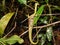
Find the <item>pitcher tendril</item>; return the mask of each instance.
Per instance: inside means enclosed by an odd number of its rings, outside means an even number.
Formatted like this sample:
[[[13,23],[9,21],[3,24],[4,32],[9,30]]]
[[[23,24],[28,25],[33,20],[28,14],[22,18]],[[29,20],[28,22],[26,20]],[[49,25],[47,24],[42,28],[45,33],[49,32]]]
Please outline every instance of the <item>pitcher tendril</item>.
[[[32,36],[32,32],[34,24],[33,25],[34,19],[34,17],[36,14],[37,7],[38,3],[35,3],[35,9],[34,13],[30,16],[28,16],[29,20],[29,29],[28,27],[29,33],[29,39],[32,45],[33,44],[37,44],[38,43],[38,39],[37,38],[37,42],[33,42]]]

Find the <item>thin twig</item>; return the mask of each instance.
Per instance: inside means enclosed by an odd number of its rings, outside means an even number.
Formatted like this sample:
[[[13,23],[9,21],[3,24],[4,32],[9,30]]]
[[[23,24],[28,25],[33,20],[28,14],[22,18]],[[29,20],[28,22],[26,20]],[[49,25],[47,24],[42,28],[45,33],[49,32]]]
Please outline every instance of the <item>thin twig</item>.
[[[16,27],[16,21],[14,26],[9,33],[6,34],[3,38],[7,37]]]
[[[15,0],[12,0],[11,2],[12,4],[11,3],[11,8],[13,8]]]
[[[40,28],[37,32],[35,36],[33,38],[33,42],[34,40],[40,31],[42,29]],[[37,36],[37,38],[38,38],[38,37]],[[38,41],[39,41],[39,40],[38,39]],[[31,44],[30,43],[30,45],[31,45]]]
[[[2,3],[3,9],[5,9],[5,0],[3,0]]]
[[[18,8],[16,8],[16,11],[13,19],[11,23],[10,28],[8,28],[10,31],[13,25],[16,20],[17,12],[18,12]]]
[[[41,28],[41,29],[45,27],[51,26],[52,24],[52,26],[56,24],[60,23],[60,21],[59,21],[49,24],[42,26],[32,27],[35,28]],[[28,32],[28,30],[24,32],[20,35],[20,37],[24,35]],[[23,26],[26,28],[29,28],[25,26]]]
[[[16,21],[14,26],[9,33],[6,34],[3,38],[7,37],[16,27]],[[17,15],[18,9],[17,7],[15,15],[13,22],[14,22],[15,19]]]
[[[59,15],[60,17],[60,13],[56,13],[54,14],[43,14],[40,16],[50,16],[48,15],[56,16],[54,15],[58,16]]]
[[[55,16],[60,16],[60,13],[55,13],[57,14],[43,14],[40,16],[52,16],[50,15]],[[27,18],[22,21],[20,22],[23,23],[29,18]]]
[[[33,40],[35,39],[38,34],[41,30],[41,27],[37,32],[35,36],[34,35]]]
[[[32,9],[33,10],[34,10],[31,6],[27,5],[26,6]]]
[[[28,31],[28,30],[24,32],[20,35],[19,34],[20,37],[27,33]]]
[[[42,28],[47,27],[53,25],[60,23],[60,21],[56,21],[58,22],[51,23],[43,26],[32,27],[35,28]],[[29,28],[25,26],[23,26],[26,28]]]
[[[19,23],[23,23],[27,20],[29,19],[27,18],[22,21]]]
[[[54,45],[56,45],[56,42],[54,36],[54,32],[53,35],[53,39]]]
[[[17,7],[14,19],[14,21],[17,15],[18,9]]]

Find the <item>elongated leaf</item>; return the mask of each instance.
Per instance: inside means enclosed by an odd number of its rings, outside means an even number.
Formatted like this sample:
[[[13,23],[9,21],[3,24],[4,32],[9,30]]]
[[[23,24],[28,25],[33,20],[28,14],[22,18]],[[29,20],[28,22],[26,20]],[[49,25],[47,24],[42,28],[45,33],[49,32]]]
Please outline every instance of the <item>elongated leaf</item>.
[[[25,41],[23,39],[16,35],[14,35],[9,38],[2,38],[1,37],[0,42],[3,42],[5,44],[15,44],[17,41],[20,45],[21,44]]]
[[[2,17],[0,21],[0,35],[2,35],[3,34],[6,27],[9,21],[14,14],[14,11],[13,13],[9,13]]]
[[[46,35],[44,35],[46,34],[42,35],[41,41],[41,45],[45,45],[44,44],[46,40]]]
[[[36,24],[39,18],[43,12],[44,8],[44,5],[42,5],[38,10],[36,13],[36,16],[34,18],[34,23],[32,24]]]
[[[52,39],[53,34],[52,33],[52,27],[48,27],[46,33],[48,41],[51,41]]]
[[[17,41],[20,45],[21,44],[25,41],[23,39],[16,35],[14,35],[5,41],[9,44],[15,44]]]
[[[25,4],[26,5],[27,4],[27,0],[19,0],[17,1],[21,3],[19,4]]]

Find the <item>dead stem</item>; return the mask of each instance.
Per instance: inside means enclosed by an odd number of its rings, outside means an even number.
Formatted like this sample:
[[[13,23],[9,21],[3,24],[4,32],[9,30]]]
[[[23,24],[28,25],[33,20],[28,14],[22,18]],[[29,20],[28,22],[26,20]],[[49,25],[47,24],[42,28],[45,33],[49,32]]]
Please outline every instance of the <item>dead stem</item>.
[[[2,38],[6,38],[16,27],[16,21],[14,26],[9,33],[8,33]]]
[[[34,35],[33,40],[35,39],[38,34],[41,30],[41,27],[37,32],[35,36]]]
[[[56,21],[58,22],[51,23],[43,26],[32,27],[35,28],[42,28],[47,27],[53,25],[60,23],[60,21]],[[23,26],[26,28],[29,28],[25,26]]]
[[[45,27],[52,26],[56,24],[60,23],[60,21],[59,21],[49,24],[42,26],[32,27],[35,28],[41,28],[41,29]],[[20,35],[20,37],[24,35],[28,32],[28,30],[24,32]],[[25,26],[23,26],[26,28],[29,28]]]
[[[55,16],[60,16],[60,13],[55,13],[57,14],[43,14],[40,16],[52,16],[50,15]],[[22,21],[20,22],[23,23],[27,20],[29,19],[27,18]]]

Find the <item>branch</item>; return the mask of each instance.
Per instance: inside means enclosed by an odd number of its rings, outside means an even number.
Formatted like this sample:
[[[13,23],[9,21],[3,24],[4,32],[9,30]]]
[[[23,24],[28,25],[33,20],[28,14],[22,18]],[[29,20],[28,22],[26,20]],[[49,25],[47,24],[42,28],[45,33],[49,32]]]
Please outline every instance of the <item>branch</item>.
[[[20,37],[27,33],[28,31],[28,30],[24,32],[20,35],[19,34]]]
[[[52,16],[50,15],[55,16],[60,16],[60,13],[55,13],[57,14],[43,14],[40,16]],[[27,18],[22,21],[20,22],[23,23],[27,20],[29,19]]]
[[[32,27],[35,28],[41,28],[41,29],[45,27],[52,26],[56,24],[60,23],[60,21],[59,21],[49,24],[42,26]],[[20,37],[27,33],[28,31],[29,30],[26,31],[20,35]],[[29,28],[27,27],[25,26],[25,28]]]
[[[16,21],[14,26],[9,33],[6,34],[3,38],[7,37],[16,27]]]
[[[60,21],[56,21],[58,22],[51,23],[43,26],[37,26],[32,28],[42,28],[47,27],[53,25],[60,23]],[[25,28],[29,28],[27,27],[25,26]]]

